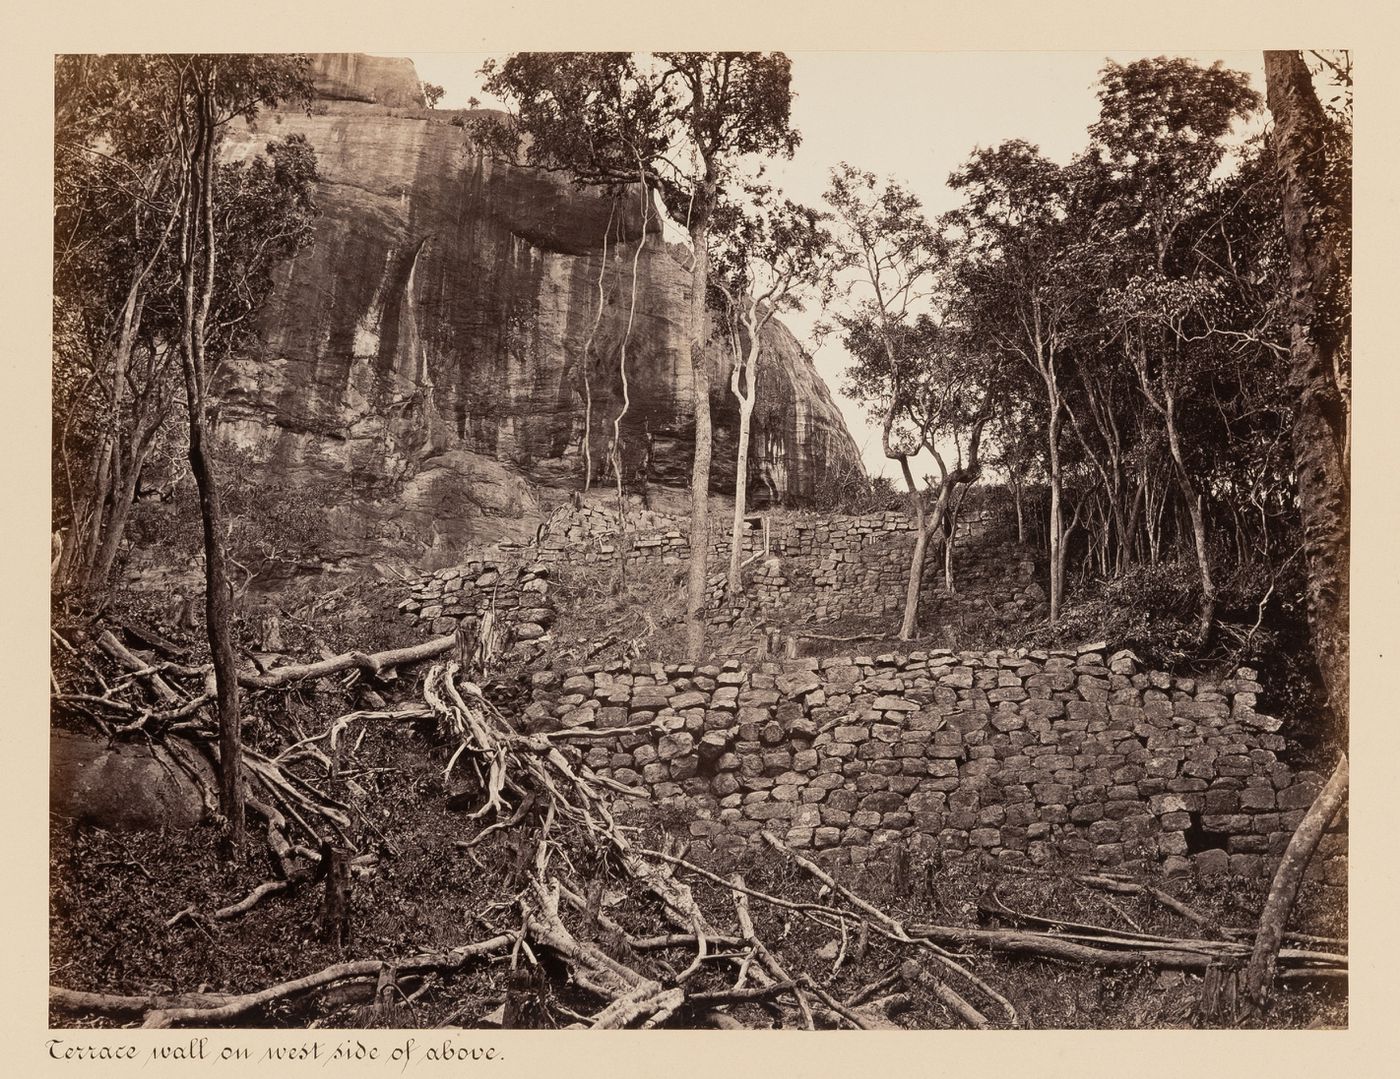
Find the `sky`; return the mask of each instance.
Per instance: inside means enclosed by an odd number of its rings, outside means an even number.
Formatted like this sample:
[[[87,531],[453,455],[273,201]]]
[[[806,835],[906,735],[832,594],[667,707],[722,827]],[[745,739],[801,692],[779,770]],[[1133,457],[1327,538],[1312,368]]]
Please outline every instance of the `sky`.
[[[891,176],[918,195],[931,218],[957,205],[958,196],[945,186],[948,177],[975,149],[1018,137],[1038,146],[1047,157],[1064,164],[1087,143],[1086,130],[1097,116],[1096,82],[1106,58],[1125,63],[1151,54],[1077,51],[1035,52],[792,52],[793,123],[803,139],[792,160],[771,165],[767,176],[792,199],[818,205],[831,167],[843,160],[883,177]],[[898,476],[898,467],[882,455],[878,425],[868,418],[862,406],[841,393],[850,359],[834,336],[814,350],[810,338],[815,312],[785,314],[783,321],[813,352],[814,361],[843,414],[871,475]],[[489,106],[500,106],[481,91],[478,70],[489,54],[416,53],[411,55],[421,79],[444,87],[443,108],[464,108],[473,95]],[[1216,61],[1248,74],[1256,91],[1264,92],[1261,52],[1190,54],[1204,66]]]

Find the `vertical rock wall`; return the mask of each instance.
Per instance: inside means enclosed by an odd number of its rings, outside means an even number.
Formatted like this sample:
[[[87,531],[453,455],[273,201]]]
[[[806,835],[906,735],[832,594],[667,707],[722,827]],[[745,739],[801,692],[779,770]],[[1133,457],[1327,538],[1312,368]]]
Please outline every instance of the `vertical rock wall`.
[[[304,134],[316,152],[322,177],[314,244],[281,270],[253,352],[226,366],[218,430],[277,474],[313,489],[328,479],[349,480],[359,496],[348,510],[389,530],[406,529],[442,548],[533,534],[539,504],[581,486],[586,438],[596,477],[603,474],[614,418],[622,413],[624,351],[629,403],[621,425],[623,473],[628,483],[688,485],[694,431],[689,362],[689,249],[668,241],[655,205],[626,190],[615,198],[548,172],[496,164],[477,153],[468,139],[467,114],[431,111],[407,100],[417,81],[410,63],[355,56],[317,56],[318,85],[324,94],[310,112],[270,111],[230,134],[222,150],[230,160],[254,155],[272,138]],[[750,472],[767,476],[782,500],[801,500],[837,472],[860,472],[859,454],[825,385],[788,331],[775,324],[765,338]],[[711,370],[716,449],[712,483],[719,491],[732,484],[736,407],[728,389],[728,351],[716,342],[704,352]]]

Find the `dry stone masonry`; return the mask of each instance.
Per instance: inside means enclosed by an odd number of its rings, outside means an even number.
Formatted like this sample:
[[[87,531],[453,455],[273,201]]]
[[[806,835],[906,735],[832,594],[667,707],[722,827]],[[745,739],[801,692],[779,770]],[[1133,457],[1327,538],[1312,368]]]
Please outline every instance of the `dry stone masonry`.
[[[892,617],[901,609],[914,540],[914,522],[900,510],[855,516],[776,512],[766,517],[767,535],[757,522],[745,531],[746,587],[740,604],[731,604],[723,591],[730,549],[729,524],[716,520],[709,532],[712,624],[833,622],[844,618]],[[932,553],[924,565],[925,619],[928,625],[953,625],[988,617],[1010,623],[1036,617],[1044,610],[1045,598],[1030,550],[1015,540],[1007,511],[971,497],[959,519],[955,549],[955,593],[945,590],[941,555]],[[633,508],[622,521],[615,511],[587,506],[556,513],[540,546],[540,561],[549,564],[561,561],[608,562],[622,556],[680,567],[689,555],[688,523],[646,510]]]
[[[830,861],[862,863],[899,844],[954,860],[978,853],[1015,865],[1067,861],[1136,868],[1157,864],[1167,873],[1260,875],[1270,871],[1323,780],[1280,761],[1279,721],[1255,710],[1261,687],[1247,667],[1218,684],[1145,670],[1129,652],[930,652],[759,664],[613,664],[536,673],[525,721],[532,731],[594,725],[603,730],[655,723],[657,730],[624,732],[589,744],[587,765],[646,796],[643,805],[669,806],[684,814],[696,857],[752,843],[763,828]],[[1328,835],[1313,869],[1333,881],[1345,879],[1345,835]]]
[[[477,559],[421,577],[412,586],[410,595],[397,608],[429,633],[438,636],[454,633],[463,620],[479,621],[486,611],[494,609],[497,617],[509,628],[510,640],[514,642],[533,642],[546,637],[555,619],[549,566],[533,562],[513,567],[507,558],[496,561]]]

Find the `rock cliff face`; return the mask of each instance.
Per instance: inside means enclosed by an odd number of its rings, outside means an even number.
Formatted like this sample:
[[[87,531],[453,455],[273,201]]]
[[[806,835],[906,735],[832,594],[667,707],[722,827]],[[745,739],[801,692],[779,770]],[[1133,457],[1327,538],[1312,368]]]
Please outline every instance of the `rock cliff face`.
[[[432,547],[534,534],[540,506],[581,485],[586,440],[596,483],[605,483],[613,418],[627,405],[621,428],[624,479],[683,488],[688,482],[693,442],[693,401],[685,354],[690,249],[667,240],[656,212],[633,191],[614,199],[540,171],[498,165],[473,152],[457,115],[416,108],[412,63],[331,54],[316,58],[321,98],[309,114],[287,111],[263,114],[254,130],[233,131],[224,151],[234,158],[259,153],[269,138],[304,133],[318,153],[322,178],[315,243],[282,271],[275,295],[264,315],[259,352],[229,366],[223,387],[219,430],[278,475],[308,485],[349,482],[354,505],[340,509],[342,534],[400,529]],[[801,501],[833,473],[860,470],[858,452],[823,382],[788,331],[775,325],[765,344],[750,466],[755,495]],[[737,415],[724,348],[709,346],[715,433],[713,487],[732,486]]]

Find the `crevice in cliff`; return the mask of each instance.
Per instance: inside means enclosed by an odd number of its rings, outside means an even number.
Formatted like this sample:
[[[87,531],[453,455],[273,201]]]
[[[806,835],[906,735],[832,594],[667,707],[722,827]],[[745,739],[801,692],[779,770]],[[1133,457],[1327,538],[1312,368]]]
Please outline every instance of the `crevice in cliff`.
[[[613,225],[618,198],[614,195],[610,202],[608,223],[605,229],[597,283],[598,294],[596,313],[582,350],[581,367],[585,401],[584,429],[582,439],[582,450],[584,461],[583,491],[591,489],[592,477],[591,427],[593,406],[591,378],[592,349],[602,318],[605,301],[604,281],[607,269],[608,241]]]
[[[622,455],[621,425],[631,405],[627,368],[627,348],[631,338],[636,314],[638,265],[647,237],[646,225],[651,193],[644,182],[642,188],[643,224],[640,238],[633,257],[631,284],[631,299],[625,333],[620,346],[619,365],[623,402],[613,421],[613,435],[610,450],[616,484],[619,516],[623,517],[624,497],[622,470]]]

